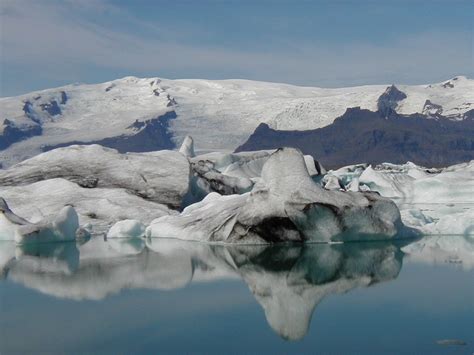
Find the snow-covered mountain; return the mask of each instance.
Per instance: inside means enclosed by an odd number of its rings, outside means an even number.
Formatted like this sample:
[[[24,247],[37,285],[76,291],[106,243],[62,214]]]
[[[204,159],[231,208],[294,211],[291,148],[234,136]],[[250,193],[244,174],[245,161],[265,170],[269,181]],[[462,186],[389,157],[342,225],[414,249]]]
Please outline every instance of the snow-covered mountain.
[[[431,116],[442,115],[454,120],[462,120],[467,112],[474,109],[474,80],[459,76],[441,83],[414,86],[402,85],[392,86],[376,85],[334,89],[303,87],[281,84],[243,80],[171,80],[156,78],[141,78],[129,77],[100,84],[77,84],[35,92],[19,96],[0,99],[0,163],[7,166],[57,146],[67,145],[73,142],[96,142],[125,151],[154,150],[168,148],[181,141],[186,134],[192,134],[198,144],[203,150],[210,149],[232,150],[243,143],[261,122],[266,123],[272,128],[282,130],[307,130],[326,126],[344,113],[347,108],[359,106],[373,111],[383,108],[393,108],[400,114],[422,113]]]

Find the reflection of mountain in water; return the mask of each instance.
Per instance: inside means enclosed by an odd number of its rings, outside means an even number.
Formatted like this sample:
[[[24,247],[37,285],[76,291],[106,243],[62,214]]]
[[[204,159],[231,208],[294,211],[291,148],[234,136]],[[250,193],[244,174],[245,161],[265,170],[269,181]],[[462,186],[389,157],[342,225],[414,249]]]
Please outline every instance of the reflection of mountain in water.
[[[328,244],[264,246],[220,246],[171,240],[150,239],[146,243],[131,239],[129,247],[124,240],[120,244],[94,239],[80,247],[72,243],[43,244],[39,247],[18,247],[8,248],[4,242],[0,251],[0,259],[4,277],[49,295],[77,300],[88,299],[100,299],[124,289],[142,288],[155,289],[173,289],[182,287],[193,281],[197,282],[222,278],[241,278],[247,283],[251,291],[264,310],[269,324],[281,336],[288,339],[300,339],[306,335],[314,309],[325,296],[349,291],[357,287],[367,287],[375,283],[396,278],[401,268],[403,255],[398,244],[387,242],[326,245]]]

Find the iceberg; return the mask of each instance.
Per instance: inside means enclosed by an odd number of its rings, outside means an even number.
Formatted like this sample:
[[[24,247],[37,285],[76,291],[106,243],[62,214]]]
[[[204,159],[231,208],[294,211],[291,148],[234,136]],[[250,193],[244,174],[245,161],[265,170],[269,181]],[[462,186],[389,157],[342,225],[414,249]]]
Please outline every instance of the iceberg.
[[[240,194],[250,191],[256,183],[261,177],[262,168],[274,150],[262,151],[231,153],[215,152],[208,153],[196,156],[185,153],[182,153],[189,157],[194,177],[190,186],[191,194],[195,197],[190,201],[195,202],[202,200],[209,192],[217,192],[223,195]],[[317,176],[325,173],[325,170],[320,163],[314,160],[312,156],[305,155],[304,159],[307,170],[311,176]],[[187,136],[180,149],[180,152],[186,152],[192,141],[191,137]]]
[[[148,153],[134,153],[120,154],[117,150],[103,147],[95,145],[76,145],[55,149],[24,161],[5,170],[0,170],[0,186],[22,186],[48,179],[61,178],[68,180],[86,188],[122,188],[133,194],[154,202],[163,204],[175,209],[180,208],[183,198],[188,191],[190,176],[190,165],[187,158],[178,152],[166,150]]]
[[[0,193],[14,208],[17,214],[28,217],[30,222],[38,222],[46,218],[53,218],[58,213],[61,206],[73,205],[78,215],[81,226],[90,225],[91,232],[95,235],[105,233],[116,222],[126,219],[138,219],[147,224],[156,218],[165,215],[176,213],[165,205],[146,200],[138,196],[129,193],[125,188],[85,188],[65,179],[55,178],[20,186],[0,186]],[[0,225],[0,231],[5,230]]]
[[[146,227],[143,223],[137,220],[122,220],[113,225],[108,232],[106,238],[112,248],[121,254],[128,255],[140,254],[144,249],[146,244],[143,238]]]
[[[401,210],[402,221],[407,225],[419,229],[424,235],[474,235],[474,161],[439,169],[424,168],[410,162],[400,165],[386,163],[374,166],[355,165],[328,172],[322,181],[327,181],[337,179],[346,190],[374,191],[395,201]]]
[[[406,203],[474,203],[474,161],[439,169],[431,169],[418,166],[410,162],[401,165],[386,163],[373,166],[367,166],[362,164],[345,167],[334,171],[329,171],[326,179],[337,177],[342,185],[347,187],[353,179],[357,178],[360,186],[365,186],[372,191],[375,191],[386,197],[397,199],[401,199]]]
[[[314,182],[308,172],[304,157],[299,150],[291,148],[282,148],[273,153],[262,167],[261,176],[250,192],[239,195],[222,196],[216,193],[209,194],[201,202],[190,205],[178,215],[161,217],[153,221],[146,231],[147,237],[173,238],[198,241],[253,244],[296,241],[300,242],[309,241],[317,242],[384,239],[393,238],[401,233],[413,231],[405,229],[401,221],[399,210],[393,202],[373,192],[352,192],[330,191],[324,189]]]
[[[13,240],[18,244],[38,243],[64,241],[71,241],[76,239],[76,233],[79,229],[79,223],[78,216],[74,208],[70,206],[63,207],[55,217],[51,219],[45,219],[35,223],[31,223],[12,212],[4,199],[0,198],[0,237],[4,240]]]
[[[126,238],[139,238],[143,236],[145,232],[146,226],[138,220],[122,220],[113,225],[110,229],[107,234],[107,239]]]

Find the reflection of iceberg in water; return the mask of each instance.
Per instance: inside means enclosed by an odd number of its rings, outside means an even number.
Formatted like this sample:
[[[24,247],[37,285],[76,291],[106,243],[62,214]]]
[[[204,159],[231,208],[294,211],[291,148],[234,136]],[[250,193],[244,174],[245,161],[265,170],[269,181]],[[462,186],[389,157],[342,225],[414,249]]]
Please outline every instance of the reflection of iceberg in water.
[[[175,240],[148,239],[142,252],[137,254],[136,241],[131,239],[132,246],[119,248],[100,239],[95,238],[78,248],[74,243],[58,243],[37,248],[33,250],[19,249],[6,266],[8,279],[53,296],[78,300],[89,299],[100,299],[125,289],[145,288],[150,289],[175,289],[193,282],[209,281],[224,278],[242,278],[264,310],[268,323],[281,336],[288,339],[301,339],[307,332],[313,311],[325,296],[346,292],[357,287],[366,287],[379,282],[396,278],[401,268],[403,255],[398,244],[391,242],[356,243],[344,244],[311,244],[268,246],[221,246]]]
[[[465,235],[431,236],[425,237],[403,248],[404,253],[405,253],[410,261],[432,264],[450,264],[461,268],[467,271],[473,269],[474,269],[474,235]]]
[[[328,295],[346,292],[357,287],[366,287],[375,283],[396,278],[401,268],[403,255],[398,246],[391,243],[364,243],[362,244],[328,245],[307,245],[291,247],[276,247],[268,248],[257,255],[250,256],[241,249],[235,259],[238,266],[238,271],[247,284],[257,300],[262,306],[270,326],[280,335],[285,338],[294,340],[302,338],[306,335],[314,309],[324,297]]]

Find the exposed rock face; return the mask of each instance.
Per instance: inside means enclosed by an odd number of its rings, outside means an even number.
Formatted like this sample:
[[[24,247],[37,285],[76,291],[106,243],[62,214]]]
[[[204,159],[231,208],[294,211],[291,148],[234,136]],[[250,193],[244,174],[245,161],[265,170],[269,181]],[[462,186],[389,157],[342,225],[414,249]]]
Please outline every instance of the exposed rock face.
[[[346,192],[324,190],[312,180],[307,170],[303,155],[295,149],[285,148],[274,152],[263,166],[260,180],[256,183],[251,192],[242,195],[222,196],[211,192],[204,200],[187,207],[179,216],[166,216],[153,221],[147,231],[147,236],[216,242],[256,244],[289,241],[340,241],[370,239],[387,239],[395,237],[403,228],[398,209],[393,202],[374,193]]]
[[[394,111],[395,111],[400,101],[401,101],[407,98],[406,94],[398,89],[395,85],[391,85],[393,86],[388,87],[384,93],[380,96],[377,103],[377,107],[380,112],[386,117],[390,115]]]
[[[7,119],[3,120],[3,132],[0,136],[0,150],[8,148],[12,144],[19,141],[35,136],[42,134],[42,127],[38,124],[33,123],[28,125],[19,127],[13,122]]]
[[[172,135],[169,131],[169,121],[177,117],[176,112],[170,111],[159,117],[142,122],[138,120],[128,127],[133,133],[125,134],[115,137],[110,137],[95,141],[74,141],[53,145],[47,145],[41,148],[45,152],[58,148],[73,145],[96,144],[111,148],[116,149],[121,153],[132,152],[147,152],[175,148],[175,144],[172,139]]]
[[[474,159],[474,120],[468,119],[461,121],[453,121],[438,115],[436,120],[428,119],[423,115],[399,115],[393,111],[387,118],[380,112],[374,112],[357,108],[347,109],[345,114],[335,120],[333,124],[316,130],[300,131],[283,131],[275,130],[262,123],[243,145],[237,148],[236,152],[266,149],[273,149],[283,146],[299,148],[306,154],[314,156],[325,166],[329,168],[336,168],[362,162],[373,164],[379,164],[388,161],[399,164],[411,161],[419,165],[434,167],[440,167],[456,164]]]
[[[62,113],[57,101],[55,100],[53,100],[47,103],[43,104],[40,105],[40,106],[42,110],[47,112],[50,116],[56,116],[61,114]]]
[[[426,100],[422,111],[423,114],[429,116],[438,116],[442,115],[443,111],[443,110],[442,106],[431,102],[430,100]]]
[[[442,107],[442,115],[453,120],[462,120],[474,106],[474,80],[463,77],[456,77],[447,82],[421,86],[398,86],[374,85],[334,89],[299,87],[281,84],[234,80],[221,81],[199,80],[175,80],[129,77],[105,83],[90,85],[69,85],[61,88],[49,89],[9,98],[0,98],[0,164],[7,167],[45,151],[74,144],[99,144],[116,149],[121,152],[138,152],[171,149],[187,135],[191,133],[202,150],[232,150],[243,143],[262,121],[272,128],[282,130],[303,130],[320,128],[329,125],[349,107],[360,107],[374,111],[380,109],[382,117],[388,117],[392,111],[405,114],[421,113],[427,100]],[[2,123],[5,119],[11,122],[4,132]],[[425,112],[441,112],[434,105],[431,111],[426,106]]]
[[[465,120],[467,120],[474,121],[474,109],[472,109],[464,113],[463,118]]]
[[[46,179],[61,178],[74,182],[82,186],[108,188],[121,188],[151,201],[161,203],[174,208],[179,208],[183,199],[189,188],[190,172],[190,165],[186,157],[175,151],[162,151],[150,153],[138,153],[120,154],[115,150],[96,145],[72,146],[64,148],[59,148],[39,155],[0,172],[0,186],[12,186],[25,185]]]

